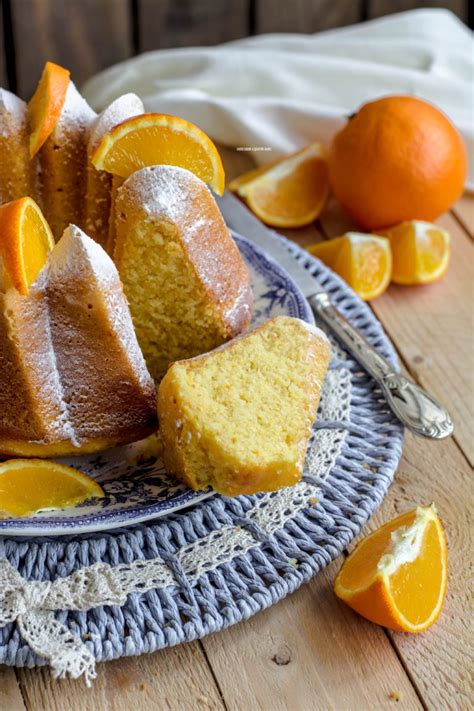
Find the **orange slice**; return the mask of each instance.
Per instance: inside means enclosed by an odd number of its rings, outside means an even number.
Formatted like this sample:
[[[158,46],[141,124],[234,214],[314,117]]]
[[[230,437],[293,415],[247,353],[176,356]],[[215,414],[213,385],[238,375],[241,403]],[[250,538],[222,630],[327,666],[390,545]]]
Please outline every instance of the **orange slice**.
[[[343,278],[363,300],[374,299],[385,291],[390,282],[392,267],[392,259],[389,240],[382,237],[361,233],[349,232],[344,235],[309,247],[309,251]]]
[[[325,150],[321,143],[316,142],[272,165],[253,171],[233,181],[228,187],[235,192],[246,202],[248,206],[262,221],[271,226],[293,228],[308,225],[317,218],[325,204],[329,191],[328,173]]]
[[[363,539],[344,563],[335,581],[335,593],[354,610],[371,621],[392,629],[415,633],[425,630],[435,622],[441,611],[446,593],[447,577],[447,547],[443,528],[433,505],[429,507],[420,507],[394,519]]]
[[[203,131],[193,124],[181,118],[157,113],[146,113],[131,118],[114,127],[111,131],[104,135],[92,157],[94,167],[125,178],[140,168],[161,164],[178,166],[189,170],[209,185],[219,196],[224,192],[225,177],[222,161],[215,145]]]
[[[227,186],[228,190],[238,194],[240,188],[247,183],[256,178],[264,174],[279,161],[273,161],[272,163],[264,165],[246,172],[233,179]]]
[[[27,294],[29,287],[35,280],[46,262],[49,253],[54,247],[54,239],[51,231],[37,203],[31,197],[24,197],[0,206],[0,253],[6,273],[14,287],[22,294]]]
[[[379,231],[378,234],[386,236],[390,241],[393,258],[392,282],[403,285],[426,284],[438,280],[446,273],[450,260],[450,236],[448,232],[433,224],[422,221],[409,221],[386,230]]]
[[[100,498],[104,496],[104,492],[98,483],[78,470],[52,461],[35,459],[18,459],[6,461],[0,464],[0,511],[12,516],[27,516],[44,509],[61,509],[76,505],[92,498]]]
[[[36,90],[28,105],[31,131],[30,138],[30,156],[33,157],[51,134],[60,116],[65,100],[70,78],[70,72],[62,67],[51,62],[46,62],[40,81]]]

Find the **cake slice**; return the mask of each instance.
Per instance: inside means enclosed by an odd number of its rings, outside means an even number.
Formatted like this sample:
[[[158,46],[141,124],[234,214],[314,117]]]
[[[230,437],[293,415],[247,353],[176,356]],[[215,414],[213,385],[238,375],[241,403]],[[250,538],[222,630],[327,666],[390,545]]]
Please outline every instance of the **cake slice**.
[[[51,253],[45,267],[24,297],[5,281],[0,288],[0,455],[45,457],[71,455],[94,451],[143,438],[156,429],[156,410],[155,389],[137,342],[117,271],[112,261],[98,244],[74,226],[70,226]]]
[[[254,330],[207,354],[173,364],[161,382],[158,393],[158,414],[166,468],[195,490],[204,489],[210,485],[217,491],[229,496],[274,490],[284,486],[294,485],[301,477],[308,443],[330,357],[330,343],[323,332],[297,319],[280,315]]]
[[[0,205],[27,195],[37,198],[38,192],[38,162],[34,159],[30,160],[29,147],[28,105],[14,94],[4,89],[0,89]]]
[[[241,332],[250,322],[252,307],[250,274],[230,234],[208,187],[192,173],[179,167],[160,165],[142,169],[132,174],[119,190],[116,205],[116,243],[113,255],[127,296],[138,339],[152,376],[159,381],[171,362],[203,353],[223,343]]]
[[[144,112],[143,102],[133,92],[121,96],[114,101],[100,114],[92,125],[88,141],[88,146],[86,206],[86,233],[106,248],[109,241],[113,245],[114,239],[113,234],[115,230],[114,219],[108,220],[111,214],[113,179],[110,173],[95,169],[91,161],[91,157],[105,134],[126,119]],[[109,226],[112,233],[109,240]]]
[[[55,238],[59,239],[66,227],[71,223],[83,227],[85,220],[86,172],[87,162],[87,146],[90,127],[96,115],[76,89],[74,83],[70,80],[64,104],[59,118],[51,134],[39,151],[42,181],[42,195],[44,212]]]

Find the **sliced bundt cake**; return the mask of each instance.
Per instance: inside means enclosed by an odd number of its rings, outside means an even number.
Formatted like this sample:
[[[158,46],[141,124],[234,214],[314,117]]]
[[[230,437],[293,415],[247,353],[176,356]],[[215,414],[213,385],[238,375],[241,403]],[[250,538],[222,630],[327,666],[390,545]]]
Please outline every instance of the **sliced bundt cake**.
[[[295,484],[301,477],[307,447],[330,357],[329,341],[323,332],[297,319],[281,316],[209,353],[173,364],[161,382],[158,393],[158,413],[166,467],[195,490],[204,489],[209,486],[226,495],[237,495],[272,490]]]
[[[39,151],[39,158],[41,170],[41,189],[43,210],[56,239],[60,238],[65,228],[72,223],[84,227],[85,211],[87,146],[90,127],[96,115],[76,89],[72,81],[70,81],[60,116],[51,134]]]
[[[162,165],[142,169],[131,175],[119,190],[116,205],[116,243],[113,255],[127,296],[138,339],[151,373],[155,379],[160,379],[171,362],[205,352],[232,338],[247,326],[251,318],[252,302],[250,275],[230,234],[209,189],[201,180],[187,170],[171,166]]]
[[[0,88],[0,205],[27,195],[37,199],[38,195],[38,160],[30,160],[29,147],[30,134],[28,120],[28,111],[27,104],[9,91]]]
[[[113,187],[113,179],[111,174],[105,171],[98,170],[92,165],[91,158],[104,135],[124,120],[144,112],[143,102],[133,92],[121,96],[111,103],[97,118],[92,125],[88,142],[88,148],[86,206],[86,228],[87,234],[95,239],[105,248],[109,240],[109,218],[111,210]],[[113,218],[110,222],[110,229],[114,232],[114,221]],[[110,240],[113,245],[113,233]]]
[[[48,261],[26,295],[21,295],[8,279],[0,280],[0,455],[56,456],[84,453],[139,439],[156,429],[155,388],[138,345],[116,268],[102,248],[76,227],[70,226],[48,257]]]

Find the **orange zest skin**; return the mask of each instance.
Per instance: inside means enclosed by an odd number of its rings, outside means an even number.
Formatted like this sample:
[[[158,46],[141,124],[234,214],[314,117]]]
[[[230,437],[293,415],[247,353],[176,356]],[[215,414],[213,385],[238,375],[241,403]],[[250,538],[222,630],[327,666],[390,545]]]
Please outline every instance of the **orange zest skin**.
[[[92,498],[100,498],[104,496],[104,492],[98,483],[79,470],[52,461],[35,459],[16,459],[0,463],[0,511],[4,514],[17,517],[30,515],[42,509],[61,509],[76,505]]]
[[[70,72],[62,67],[52,62],[46,62],[40,81],[36,90],[28,105],[31,132],[30,137],[30,156],[34,157],[51,134],[61,114],[70,80]]]
[[[444,530],[433,505],[410,511],[384,525],[362,540],[344,563],[336,578],[334,588],[336,595],[357,612],[371,621],[394,630],[416,633],[426,630],[438,619],[445,599],[447,580],[447,548]]]
[[[16,289],[22,294],[27,294],[29,287],[35,280],[46,262],[47,258],[55,243],[52,233],[37,203],[31,197],[25,197],[0,206],[0,253],[7,278]]]
[[[308,250],[343,278],[363,300],[367,301],[376,298],[386,290],[390,282],[392,270],[392,258],[389,241],[383,237],[361,233],[349,232],[342,236],[310,246]]]
[[[427,284],[440,279],[448,270],[450,259],[450,236],[448,232],[433,224],[421,221],[409,221],[378,233],[389,239],[393,257],[392,282],[402,285]]]
[[[310,224],[319,216],[326,202],[329,192],[329,184],[326,152],[322,144],[315,142],[301,150],[271,165],[249,172],[231,182],[229,188],[245,201],[250,209],[266,224],[276,227],[296,228]]]
[[[331,187],[337,199],[362,230],[375,232],[411,219],[432,221],[448,210],[462,193],[467,173],[467,155],[462,137],[446,115],[433,105],[415,96],[386,96],[364,104],[334,137],[329,151],[329,168]]]
[[[92,163],[97,170],[104,170],[125,179],[134,172],[144,167],[161,164],[178,166],[189,170],[206,183],[219,195],[223,194],[225,183],[225,174],[219,152],[210,138],[198,127],[182,118],[156,113],[146,113],[131,118],[114,127],[111,131],[104,135],[92,157]]]

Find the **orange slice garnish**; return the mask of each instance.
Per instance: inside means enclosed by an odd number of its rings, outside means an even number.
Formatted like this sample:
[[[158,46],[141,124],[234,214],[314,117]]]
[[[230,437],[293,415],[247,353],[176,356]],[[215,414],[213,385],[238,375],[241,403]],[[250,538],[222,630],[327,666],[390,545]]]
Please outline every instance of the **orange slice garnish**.
[[[418,508],[394,519],[363,539],[344,563],[336,579],[334,588],[337,596],[365,618],[391,629],[414,633],[424,631],[435,622],[441,611],[446,593],[447,579],[447,547],[443,528],[434,506]]]
[[[392,282],[403,285],[424,284],[433,282],[441,278],[447,271],[450,260],[450,236],[448,232],[433,224],[427,222],[414,220],[406,222],[386,230],[377,233],[388,238],[391,245],[393,260]]]
[[[300,151],[277,162],[268,167],[261,168],[239,177],[229,184],[229,188],[245,201],[250,209],[266,224],[276,227],[294,228],[308,225],[318,217],[324,207],[329,191],[328,171],[325,150],[321,143],[315,142]]]
[[[51,62],[46,62],[40,81],[36,90],[28,105],[31,132],[30,137],[30,156],[33,157],[51,134],[61,114],[70,80],[70,72],[62,67]]]
[[[31,197],[23,197],[0,206],[0,254],[6,274],[12,284],[22,294],[27,294],[29,288],[45,265],[48,255],[54,247],[54,238],[50,228],[36,202]]]
[[[343,278],[363,300],[374,299],[385,291],[390,282],[392,269],[392,258],[389,240],[383,237],[361,233],[349,232],[342,236],[310,246],[308,250]]]
[[[11,516],[27,516],[44,509],[61,509],[76,505],[92,498],[99,498],[104,496],[104,492],[98,483],[80,471],[68,466],[62,465],[52,461],[35,459],[18,459],[6,461],[0,464],[0,511]]]
[[[182,167],[192,172],[211,187],[218,195],[224,192],[225,176],[221,159],[217,149],[212,141],[203,131],[193,124],[181,118],[157,113],[146,113],[131,118],[114,127],[110,132],[104,135],[92,157],[92,163],[96,169],[106,171],[124,178],[143,167],[162,164]]]

